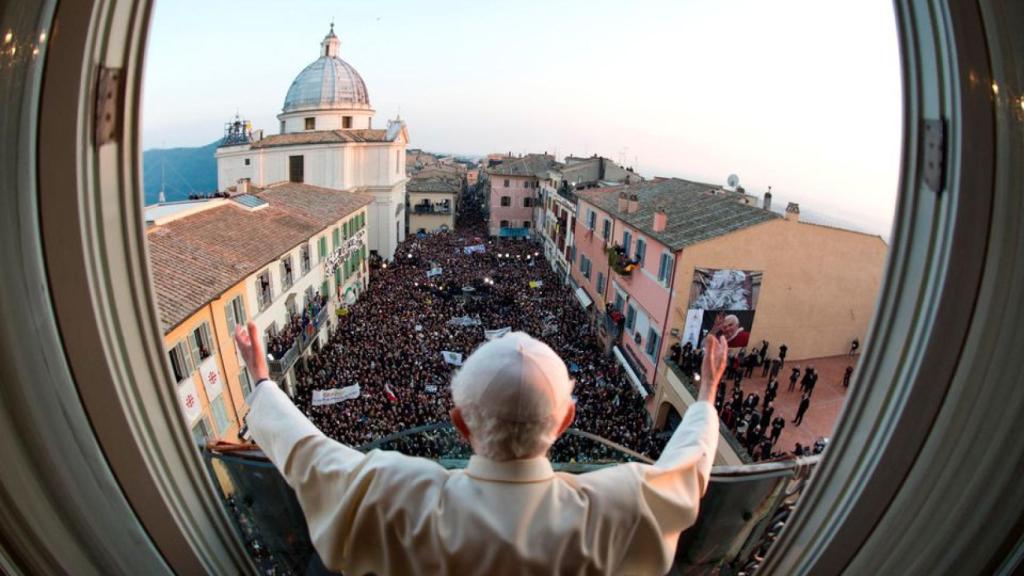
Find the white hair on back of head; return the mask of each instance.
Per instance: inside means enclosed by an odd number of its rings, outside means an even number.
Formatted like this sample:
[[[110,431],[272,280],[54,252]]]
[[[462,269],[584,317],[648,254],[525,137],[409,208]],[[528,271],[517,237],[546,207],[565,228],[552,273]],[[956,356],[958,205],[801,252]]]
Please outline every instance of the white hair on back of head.
[[[464,384],[460,378],[461,371],[455,374],[451,387],[453,399],[471,433],[474,452],[486,458],[496,461],[505,461],[530,458],[544,455],[556,439],[558,416],[552,414],[541,418],[519,422],[504,419],[488,413],[487,409],[478,403],[467,400],[463,394]]]

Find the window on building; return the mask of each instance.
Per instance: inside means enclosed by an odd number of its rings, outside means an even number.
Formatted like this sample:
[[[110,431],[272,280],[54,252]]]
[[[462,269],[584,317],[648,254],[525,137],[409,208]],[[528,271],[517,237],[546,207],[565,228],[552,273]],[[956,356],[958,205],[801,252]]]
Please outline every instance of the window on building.
[[[315,130],[315,117],[308,117],[304,119],[305,126],[305,130]]]
[[[511,205],[511,197],[509,196],[502,196],[500,200],[500,205],[503,207],[510,207]]]
[[[508,228],[509,226],[509,221],[507,220],[501,220],[500,223],[500,228]]]
[[[591,277],[591,260],[585,255],[581,255],[581,261],[580,266],[581,272],[585,278],[589,280]]]
[[[345,129],[351,129],[352,127],[352,117],[350,116],[343,116],[342,119],[342,128]]]
[[[625,256],[629,259],[630,255],[632,246],[632,235],[630,231],[625,231],[623,238],[623,247]]]
[[[337,250],[341,244],[340,235],[340,231],[338,227],[335,227],[332,231],[332,249]]]
[[[654,361],[658,352],[659,336],[653,327],[649,327],[645,347],[645,353]]]
[[[244,164],[245,166],[249,166],[250,164],[250,160],[249,158],[245,158],[244,160]]]
[[[527,208],[532,207],[532,197],[528,196],[523,198],[523,207]]]
[[[631,302],[627,307],[626,311],[625,322],[625,327],[628,332],[632,332],[635,326],[636,320],[636,310],[633,304]]]
[[[309,304],[313,301],[316,296],[314,290],[312,286],[307,286],[304,296],[304,309],[309,306]]]
[[[643,266],[645,257],[646,247],[646,243],[644,239],[638,237],[636,243],[636,251],[635,258],[639,263],[641,267]]]
[[[193,370],[193,365],[191,361],[191,356],[183,342],[178,342],[168,353],[175,381],[179,382],[184,380],[192,374]]]
[[[327,239],[326,235],[318,238],[318,254],[320,263],[321,262],[327,259]]]
[[[349,222],[347,221],[343,223],[342,228],[342,232],[343,238],[347,240],[349,237]]]
[[[330,293],[329,280],[325,279],[322,283],[321,288],[321,294],[325,295],[329,295]]]
[[[310,271],[311,267],[311,261],[310,248],[308,243],[304,243],[300,248],[300,257],[301,273],[304,275]]]
[[[284,120],[280,121],[280,128],[279,132],[283,135],[286,131],[286,124]]]
[[[395,156],[396,162],[395,164],[396,168],[396,174],[400,174],[401,172],[400,161],[400,152],[402,151],[396,150]]]
[[[590,230],[594,230],[596,225],[596,212],[588,209],[587,220],[587,228]]]
[[[300,155],[293,156],[289,156],[289,181],[295,183],[300,183],[304,182],[304,156]]]
[[[502,187],[508,188],[510,184],[510,180],[508,179],[504,179],[504,186]]]
[[[611,222],[608,218],[603,220],[602,236],[605,241],[609,240],[611,233]]]
[[[282,291],[286,290],[292,286],[294,279],[292,257],[290,254],[281,259],[281,275]]]
[[[257,276],[256,284],[256,288],[259,308],[261,311],[268,307],[272,301],[273,297],[269,270],[265,270]]]
[[[242,366],[239,373],[239,381],[241,390],[244,398],[248,398],[251,394],[253,390],[253,383],[252,378],[248,370],[245,366]]]
[[[606,285],[606,281],[605,277],[603,273],[599,271],[597,275],[597,281],[596,285],[598,293],[604,293]]]
[[[189,345],[193,355],[194,363],[197,366],[201,362],[212,355],[213,351],[213,343],[208,324],[204,321],[192,331],[188,337]]]
[[[247,322],[246,312],[244,305],[244,301],[241,295],[238,295],[225,305],[225,312],[227,323],[229,336],[234,333],[235,326],[240,325],[244,326]]]
[[[206,419],[201,417],[192,428],[192,436],[195,443],[200,446],[205,446],[210,440],[212,436],[212,432]]]
[[[662,284],[667,286],[671,276],[671,272],[674,260],[673,256],[669,253],[665,252],[661,256],[659,264],[658,281]]]
[[[613,304],[613,309],[619,312],[623,312],[623,307],[625,303],[624,297],[620,291],[616,290],[616,292]]]
[[[223,436],[226,434],[231,424],[226,411],[223,395],[222,393],[210,402],[211,407],[211,411],[214,417],[215,424],[219,434]]]

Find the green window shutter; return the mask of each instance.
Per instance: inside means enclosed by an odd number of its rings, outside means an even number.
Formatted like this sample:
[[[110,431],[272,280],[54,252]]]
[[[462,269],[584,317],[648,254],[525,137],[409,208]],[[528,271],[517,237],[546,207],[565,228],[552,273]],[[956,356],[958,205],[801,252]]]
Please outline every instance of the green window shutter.
[[[342,272],[341,268],[336,268],[335,271],[334,275],[335,279],[335,282],[337,286],[341,286],[342,284]]]
[[[330,293],[329,280],[324,280],[321,287],[321,294],[325,296],[329,295]]]
[[[349,239],[349,222],[345,221],[347,222],[344,222],[342,227],[343,231],[343,235],[345,239]]]
[[[340,243],[339,231],[338,228],[334,228],[332,232],[332,237],[333,243],[332,245],[333,249],[337,249],[339,247]]]

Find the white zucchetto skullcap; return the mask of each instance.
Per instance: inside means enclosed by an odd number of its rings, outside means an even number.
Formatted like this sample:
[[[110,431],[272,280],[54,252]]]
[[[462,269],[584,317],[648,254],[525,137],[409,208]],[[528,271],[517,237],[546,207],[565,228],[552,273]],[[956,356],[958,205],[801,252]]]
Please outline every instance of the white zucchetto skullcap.
[[[453,399],[457,407],[472,402],[489,416],[512,422],[535,421],[549,416],[562,417],[570,401],[573,385],[564,362],[549,346],[523,332],[515,332],[485,343],[473,352],[453,379],[452,386]]]

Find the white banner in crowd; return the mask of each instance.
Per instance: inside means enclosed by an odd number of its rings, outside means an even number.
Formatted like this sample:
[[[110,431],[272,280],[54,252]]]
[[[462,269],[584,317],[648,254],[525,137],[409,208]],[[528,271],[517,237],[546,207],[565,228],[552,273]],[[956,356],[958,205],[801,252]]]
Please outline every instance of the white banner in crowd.
[[[178,386],[177,391],[184,415],[187,421],[190,425],[201,415],[202,409],[197,393],[196,387],[193,379],[190,377]]]
[[[464,253],[468,255],[475,253],[485,253],[486,251],[485,245],[481,244],[476,245],[468,246],[463,248]]]
[[[312,405],[317,406],[330,405],[357,398],[360,396],[360,387],[358,384],[339,388],[320,390],[314,390],[312,396]]]
[[[442,267],[434,267],[426,272],[427,278],[431,278],[433,277],[442,275],[443,271]]]
[[[461,366],[463,362],[463,357],[461,353],[454,352],[448,351],[442,351],[441,353],[446,363],[451,364],[457,366]]]
[[[469,316],[465,316],[461,317],[455,317],[451,319],[447,323],[448,325],[465,327],[476,326],[481,325],[481,321],[477,318],[473,318]]]
[[[490,330],[484,330],[485,337],[488,341],[496,339],[501,337],[511,332],[511,327],[507,327],[498,329]]]
[[[426,386],[425,387],[425,391],[429,393],[436,393],[438,389],[436,385],[428,385]]]
[[[217,398],[222,393],[222,380],[215,359],[212,355],[200,364],[200,372],[208,398],[211,401]]]

